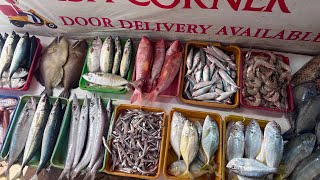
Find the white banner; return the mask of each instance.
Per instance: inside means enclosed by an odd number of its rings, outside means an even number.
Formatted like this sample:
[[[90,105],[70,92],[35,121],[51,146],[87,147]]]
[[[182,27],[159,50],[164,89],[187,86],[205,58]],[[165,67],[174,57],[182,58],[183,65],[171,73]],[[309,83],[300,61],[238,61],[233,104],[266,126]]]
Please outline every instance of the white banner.
[[[156,39],[163,37],[167,39],[196,40],[214,41],[228,43],[234,43],[241,46],[263,48],[282,51],[310,54],[320,53],[320,23],[318,23],[320,0],[309,0],[305,1],[297,0],[35,0],[0,0],[0,24],[1,32],[14,30],[18,32],[28,31],[32,34],[49,36],[64,35],[72,38],[91,37],[98,35],[104,36],[108,34],[126,37],[139,38],[143,35]]]

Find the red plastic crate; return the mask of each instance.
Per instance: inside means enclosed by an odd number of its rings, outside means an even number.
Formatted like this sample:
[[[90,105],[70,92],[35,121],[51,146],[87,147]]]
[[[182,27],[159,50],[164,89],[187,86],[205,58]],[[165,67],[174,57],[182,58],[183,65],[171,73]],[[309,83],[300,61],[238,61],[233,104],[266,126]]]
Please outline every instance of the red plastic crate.
[[[261,106],[252,106],[246,103],[244,100],[242,93],[242,91],[245,85],[244,86],[243,73],[244,73],[243,70],[244,66],[245,56],[247,53],[247,51],[243,51],[242,54],[241,58],[240,77],[240,102],[241,106],[254,109],[258,109],[270,111],[281,112],[289,112],[293,111],[294,107],[293,100],[292,88],[291,81],[287,87],[287,91],[288,97],[287,96],[288,105],[288,109],[284,111],[277,108],[269,108]],[[280,54],[274,54],[282,58],[284,63],[288,65],[290,65],[289,62],[289,58]],[[254,49],[251,53],[251,57],[253,55],[262,55],[268,57],[270,56],[266,53],[262,52],[255,52]]]

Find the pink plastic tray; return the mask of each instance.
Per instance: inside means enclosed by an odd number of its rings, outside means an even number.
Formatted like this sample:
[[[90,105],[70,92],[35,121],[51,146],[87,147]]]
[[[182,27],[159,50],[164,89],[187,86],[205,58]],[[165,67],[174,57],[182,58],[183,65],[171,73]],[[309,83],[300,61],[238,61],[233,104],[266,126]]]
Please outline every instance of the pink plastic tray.
[[[245,57],[247,51],[243,51],[245,52],[242,52],[241,62],[240,75],[241,73],[240,80],[240,102],[241,106],[254,109],[258,109],[270,111],[283,112],[289,112],[293,111],[294,107],[293,102],[292,88],[291,81],[289,84],[287,88],[288,98],[287,96],[288,105],[288,109],[284,111],[280,109],[276,108],[269,108],[261,106],[252,106],[248,104],[244,100],[242,93],[242,91],[245,85],[244,86],[243,73],[245,72],[243,72]],[[282,58],[284,63],[290,66],[288,57],[284,56],[280,54],[274,54]],[[270,56],[266,53],[262,52],[258,52],[252,51],[251,56],[260,55],[266,56],[268,57]]]
[[[178,96],[179,92],[179,91],[181,80],[182,73],[183,59],[182,60],[181,65],[178,73],[173,81],[169,87],[165,90],[159,94],[159,96],[164,97],[174,97]],[[134,66],[132,78],[132,81],[135,81],[136,79],[135,70],[135,66]],[[166,46],[166,48],[167,50],[172,43],[173,42],[168,43],[167,41]],[[181,47],[182,51],[183,54],[184,53],[184,49],[182,45]],[[145,93],[146,91],[144,87],[141,91]],[[182,57],[184,57],[184,56],[182,53]]]
[[[0,86],[0,90],[10,90],[25,91],[29,89],[32,79],[34,72],[35,71],[38,64],[38,62],[40,58],[39,58],[42,48],[40,41],[41,40],[37,38],[37,46],[33,59],[32,64],[31,64],[29,72],[27,76],[26,82],[24,86],[20,88],[1,88]]]

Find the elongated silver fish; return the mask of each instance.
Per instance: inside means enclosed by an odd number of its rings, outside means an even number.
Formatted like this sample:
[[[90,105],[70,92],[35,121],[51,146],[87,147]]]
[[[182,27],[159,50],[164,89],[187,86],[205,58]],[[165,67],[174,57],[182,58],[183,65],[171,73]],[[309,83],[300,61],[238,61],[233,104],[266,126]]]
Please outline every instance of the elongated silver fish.
[[[0,78],[2,78],[2,76],[3,72],[9,68],[12,61],[12,60],[17,43],[18,43],[19,37],[15,32],[12,32],[7,38],[3,47],[2,52],[0,58]]]
[[[100,73],[88,73],[83,75],[82,77],[87,81],[98,85],[107,86],[111,86],[113,87],[120,86],[128,84],[128,81],[125,79],[119,76],[107,73],[102,73],[98,72]]]
[[[273,122],[269,122],[266,126],[264,132],[265,150],[265,160],[266,164],[270,167],[278,167],[280,163],[282,158],[284,145],[282,136],[281,135],[281,131],[280,127],[276,122],[272,121]]]
[[[131,39],[129,38],[126,42],[123,52],[123,53],[120,66],[120,73],[121,77],[126,78],[127,78],[128,72],[129,70],[132,57],[133,49],[133,44]]]
[[[115,40],[115,50],[114,59],[112,71],[112,74],[114,74],[118,75],[120,70],[120,66],[122,58],[122,54],[121,41],[119,36],[117,36]]]
[[[230,135],[227,141],[227,150],[226,155],[227,161],[230,161],[235,158],[242,158],[244,154],[244,145],[245,147],[244,140],[244,135],[242,126],[235,123],[233,128],[230,133]]]
[[[180,158],[181,155],[180,150],[180,146],[182,130],[185,122],[187,120],[182,114],[178,112],[174,112],[173,115],[171,124],[170,141],[171,145],[175,152],[178,158]]]
[[[194,48],[191,48],[188,54],[187,59],[187,66],[188,70],[192,70],[191,69],[193,65]]]
[[[81,109],[79,122],[76,141],[75,155],[74,160],[72,166],[72,168],[75,168],[77,164],[78,164],[82,154],[85,143],[87,132],[88,123],[89,115],[89,102],[87,98],[88,97],[85,97]]]
[[[88,53],[87,62],[88,71],[91,72],[96,72],[100,70],[100,55],[102,47],[102,42],[99,36],[96,36],[92,41],[90,49]]]
[[[18,160],[24,149],[27,139],[28,135],[37,106],[36,101],[34,97],[31,97],[26,103],[23,108],[19,116],[18,121],[14,128],[13,132],[12,139],[9,150],[8,158],[7,159],[7,164],[8,162],[7,168],[3,175],[9,176],[9,170],[14,163]],[[14,126],[14,124],[11,125]]]
[[[111,73],[112,71],[113,63],[114,59],[114,55],[115,47],[114,41],[111,36],[108,36],[105,40],[102,46],[100,57],[100,67],[101,71],[107,73]]]
[[[208,92],[211,88],[211,86],[206,86],[202,88],[197,90],[192,93],[192,96],[195,97],[202,95]]]
[[[28,135],[24,151],[22,164],[20,170],[12,179],[14,179],[21,178],[23,174],[23,170],[24,168],[27,164],[32,159],[36,152],[40,149],[44,131],[48,118],[50,111],[50,106],[48,97],[46,94],[42,95],[38,103],[37,109],[36,109]]]
[[[320,151],[319,149],[315,151],[309,156],[302,161],[299,166],[296,167],[296,168],[290,177],[290,180],[304,180],[309,179],[316,180],[320,175]]]
[[[95,175],[102,166],[103,161],[104,157],[104,154],[102,149],[101,148],[99,158],[95,163],[92,169],[88,172],[84,178],[84,180],[94,180],[95,176]]]
[[[192,68],[187,71],[186,75],[188,75],[195,71],[195,70],[200,62],[200,52],[198,51],[196,52],[195,53],[195,54],[193,58],[193,61]]]
[[[217,150],[219,145],[219,129],[217,124],[215,120],[214,120],[208,115],[207,115],[204,122],[203,127],[202,137],[201,140],[201,145],[204,151],[204,153],[206,157],[207,162],[205,162],[205,164],[202,169],[205,169],[210,167],[210,160]]]
[[[247,126],[245,132],[245,157],[248,158],[255,159],[260,151],[262,143],[263,137],[263,135],[259,125],[256,120],[252,119]]]
[[[260,177],[267,175],[276,173],[277,172],[277,168],[268,167],[268,166],[258,161],[253,159],[241,158],[235,158],[228,162],[228,163],[226,166],[229,170],[237,174],[242,176],[251,177],[255,178]]]
[[[60,180],[65,177],[70,178],[70,172],[72,169],[73,162],[74,160],[77,142],[79,122],[80,116],[80,107],[79,102],[76,95],[74,93],[72,104],[72,114],[70,122],[70,127],[68,141],[68,146],[66,159],[64,164],[64,168],[59,178],[59,180]]]

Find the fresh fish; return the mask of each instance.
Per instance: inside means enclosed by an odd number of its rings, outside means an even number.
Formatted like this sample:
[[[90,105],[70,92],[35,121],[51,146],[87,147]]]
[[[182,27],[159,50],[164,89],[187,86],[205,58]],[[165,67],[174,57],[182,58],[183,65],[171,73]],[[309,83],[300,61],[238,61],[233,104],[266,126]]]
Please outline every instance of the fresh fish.
[[[155,101],[158,95],[159,94],[170,86],[173,80],[174,80],[180,69],[180,66],[182,62],[182,53],[180,52],[178,52],[168,57],[165,61],[156,85],[154,90],[147,95],[146,98],[148,100],[151,102]]]
[[[102,46],[102,42],[99,36],[96,36],[92,41],[90,49],[88,53],[87,59],[87,63],[88,71],[91,72],[96,72],[100,70],[100,57]]]
[[[76,95],[74,94],[72,102],[72,112],[70,122],[70,128],[69,132],[68,143],[67,154],[66,159],[64,163],[64,168],[60,176],[59,175],[59,180],[63,179],[65,177],[70,178],[70,172],[72,169],[73,162],[74,160],[77,143],[78,131],[80,116],[80,109],[79,100],[78,100]]]
[[[228,122],[226,129],[226,140],[228,140],[231,132],[234,126],[235,122],[232,120]]]
[[[73,45],[69,47],[69,54],[67,62],[64,66],[63,69],[63,75],[64,73],[63,80],[63,85],[64,89],[59,96],[60,97],[69,98],[70,94],[70,89],[79,87],[78,86],[80,77],[81,77],[82,69],[85,62],[85,58],[86,58],[88,46],[86,40],[77,40]]]
[[[16,125],[12,124],[13,128],[14,128],[12,136],[12,140],[10,144],[9,152],[7,160],[7,166],[6,171],[2,174],[8,176],[9,176],[9,170],[14,163],[19,160],[19,158],[24,150],[28,135],[33,119],[36,109],[37,103],[36,105],[36,100],[32,96],[26,103],[23,108],[20,114]]]
[[[260,151],[262,143],[263,137],[263,135],[259,125],[256,120],[252,119],[247,126],[245,130],[245,157],[248,158],[255,159]]]
[[[192,95],[192,97],[196,97],[204,94],[208,92],[211,88],[211,86],[206,86],[202,88],[193,92]]]
[[[301,162],[300,165],[298,165],[290,177],[290,180],[305,180],[310,179],[314,180],[320,176],[320,151],[319,149],[315,151]]]
[[[168,59],[168,57],[173,55],[178,52],[181,52],[181,45],[179,40],[175,40],[170,46],[166,52],[166,56],[165,59]]]
[[[97,85],[108,86],[110,86],[115,87],[124,85],[128,84],[128,81],[125,79],[119,76],[107,73],[99,72],[95,72],[97,73],[88,73],[81,76],[87,81],[91,83],[93,83]]]
[[[193,60],[194,54],[193,56],[194,52],[194,48],[191,48],[188,54],[187,59],[187,69],[190,70],[192,68],[193,64]]]
[[[180,176],[186,171],[187,167],[184,161],[182,160],[178,160],[169,165],[167,172],[172,175],[179,177]],[[203,167],[204,163],[198,160],[195,160],[195,161],[191,163],[190,168],[190,173],[192,174],[193,178],[197,178],[202,176],[208,173],[210,171],[206,170],[201,170],[201,167]]]
[[[203,48],[199,48],[200,56],[200,60],[202,63],[203,64],[207,65],[208,63],[206,60],[206,56]]]
[[[199,100],[213,100],[219,96],[219,94],[215,92],[211,93],[210,91],[209,93],[206,93],[195,97],[192,99]]]
[[[22,163],[21,167],[19,171],[13,178],[14,179],[21,178],[23,174],[23,170],[24,168],[27,164],[32,159],[36,152],[40,149],[44,131],[50,112],[51,105],[49,104],[49,100],[48,96],[45,94],[43,95],[42,95],[38,103],[38,105],[33,118],[31,126],[29,131],[24,150]]]
[[[108,36],[103,43],[100,56],[100,67],[101,71],[107,73],[111,73],[112,71],[113,63],[114,59],[115,47],[114,41],[111,36]]]
[[[190,165],[195,158],[198,152],[199,146],[199,140],[197,130],[193,124],[188,120],[185,122],[182,130],[180,147],[180,151],[184,161],[187,167],[185,172],[181,175],[183,177],[189,174],[190,170]]]
[[[201,142],[202,132],[203,128],[200,122],[198,120],[195,124],[194,122],[195,127],[196,127],[199,139],[199,142]],[[199,151],[200,153],[200,150]]]
[[[138,104],[142,104],[142,89],[145,83],[148,79],[149,69],[152,62],[153,56],[153,51],[152,42],[146,37],[142,37],[142,38],[139,44],[136,56],[135,66],[135,70],[136,80],[138,82],[137,86],[134,91],[130,101],[131,101],[131,104],[138,100]]]
[[[239,175],[249,177],[255,178],[260,177],[267,175],[276,173],[277,172],[277,168],[268,167],[268,166],[258,161],[253,159],[241,158],[235,158],[228,162],[228,163],[226,166],[229,170]]]
[[[93,145],[92,144],[94,140],[96,133],[96,123],[98,118],[96,118],[97,110],[97,99],[96,94],[93,94],[92,98],[91,98],[89,110],[89,115],[88,134],[86,142],[86,147],[83,155],[80,162],[79,162],[75,168],[73,168],[71,175],[72,179],[77,176],[78,173],[86,167],[89,163],[92,156],[92,149]]]
[[[203,78],[202,77],[203,72],[202,69],[200,69],[196,71],[195,74],[195,79],[197,83],[201,82]]]
[[[152,87],[148,87],[148,89],[151,89],[156,86],[156,81],[160,75],[165,59],[166,54],[165,47],[165,43],[164,39],[160,39],[155,45],[154,59],[151,72],[151,77],[150,81],[152,82]]]
[[[204,151],[201,145],[199,148],[199,150],[197,156],[197,157],[200,161],[204,163],[207,162],[206,156]],[[200,138],[199,138],[201,142],[202,134]]]
[[[20,68],[16,70],[14,74],[13,74],[11,78],[15,79],[16,78],[23,78],[27,76],[28,75],[28,71],[27,70],[23,68]],[[5,71],[2,76],[4,78],[8,78],[9,76],[9,72],[7,71]]]
[[[69,45],[67,39],[63,37],[58,37],[53,40],[53,41],[43,52],[39,61],[40,62],[39,67],[39,78],[42,83],[45,87],[44,93],[48,94],[49,96],[52,95],[52,88],[56,87],[61,82],[64,75],[63,67],[67,61],[68,57],[68,53]]]
[[[2,52],[0,58],[0,78],[2,78],[2,76],[3,72],[9,68],[12,61],[12,60],[16,46],[19,40],[18,34],[17,36],[15,32],[12,32],[8,38],[7,38],[3,47]]]
[[[320,67],[320,55],[316,56],[301,67],[293,76],[291,81],[294,87],[306,82],[310,82],[315,80],[319,77]]]
[[[10,84],[7,78],[2,78],[0,81],[1,82],[0,85],[1,87],[6,88],[19,88],[23,87],[26,83],[26,81],[27,80],[18,78],[16,79],[11,79]]]
[[[227,143],[226,150],[227,148],[226,155],[227,161],[231,161],[233,159],[237,158],[241,158],[244,156],[245,140],[243,129],[242,125],[243,125],[244,124],[240,121],[237,121],[243,124],[235,123],[230,133],[230,135],[227,141]]]
[[[232,59],[221,50],[218,48],[214,46],[209,46],[206,48],[209,48],[216,52],[216,54],[224,60],[227,61],[232,61]]]
[[[216,67],[218,67],[223,70],[226,70],[226,67],[217,59],[213,56],[207,53],[206,55],[209,61],[211,61],[214,65],[215,63]]]
[[[115,40],[115,51],[113,64],[112,73],[113,74],[119,75],[120,67],[122,56],[122,54],[121,41],[119,36],[117,36]]]
[[[96,174],[98,170],[98,169],[102,167],[103,159],[104,159],[104,155],[103,151],[100,151],[99,159],[96,161],[92,169],[88,172],[84,178],[84,180],[89,180],[87,179],[94,180]]]
[[[311,154],[315,145],[316,140],[316,136],[315,135],[310,133],[305,133],[307,134],[301,134],[294,138],[285,145],[281,164],[280,166],[283,172],[282,177],[285,178],[289,176],[293,171],[300,163],[302,161],[308,156]]]
[[[234,81],[226,72],[226,71],[220,69],[219,72],[219,74],[226,82],[235,87],[238,87]]]
[[[294,107],[297,108],[303,105],[305,103],[303,102],[307,102],[310,100],[314,97],[317,96],[318,93],[316,84],[312,82],[308,82],[310,83],[304,83],[297,86],[293,88],[293,97]]]
[[[232,90],[234,91],[229,91],[221,93],[220,96],[215,99],[215,100],[220,101],[227,99],[229,97],[235,93],[236,93],[236,90]]]
[[[27,59],[26,60],[25,68],[28,70],[29,70],[32,64],[36,51],[38,45],[37,40],[38,39],[34,36],[33,35],[30,39],[30,48]]]
[[[186,75],[189,75],[193,73],[197,67],[200,62],[200,52],[198,51],[196,52],[195,53],[195,54],[193,58],[192,68],[187,71]]]
[[[120,73],[121,77],[126,78],[127,78],[127,76],[130,66],[131,61],[133,54],[132,56],[133,50],[133,44],[131,39],[129,38],[126,42],[124,48],[122,57],[120,67]]]
[[[38,179],[38,175],[45,166],[46,166],[50,159],[52,155],[56,142],[60,129],[61,124],[63,117],[64,112],[63,112],[61,100],[57,99],[54,104],[50,113],[47,124],[46,125],[44,130],[41,148],[41,154],[40,161],[34,176],[30,179],[36,180],[34,179]]]
[[[201,146],[203,149],[206,156],[206,159],[207,161],[203,167],[203,169],[205,169],[211,167],[210,162],[211,157],[214,155],[218,148],[219,144],[219,129],[217,124],[215,120],[214,120],[208,115],[207,115],[204,122],[203,127],[202,137],[201,140]]]
[[[193,90],[194,91],[195,91],[202,88],[206,86],[210,86],[214,84],[216,82],[214,81],[204,81],[200,82],[194,85]]]
[[[86,96],[81,107],[79,123],[77,131],[76,144],[74,159],[73,161],[72,168],[75,168],[79,162],[82,154],[85,143],[86,138],[87,134],[88,121],[89,117],[89,102]]]
[[[9,76],[8,78],[10,83],[10,80],[13,75],[20,66],[24,63],[27,53],[28,50],[27,47],[30,42],[29,35],[28,33],[25,33],[20,39],[16,46],[12,59],[12,61],[9,70]]]
[[[178,112],[174,112],[173,115],[171,125],[170,139],[170,143],[172,147],[179,159],[181,155],[180,150],[180,146],[182,131],[185,123],[187,119],[180,113]]]
[[[126,86],[108,86],[98,85],[93,83],[87,82],[86,85],[88,87],[96,87],[108,89],[112,89],[114,90],[121,91],[125,89],[127,89],[129,91],[130,89]]]
[[[211,77],[210,79],[210,70],[208,65],[205,65],[203,71],[203,76],[202,74],[203,80],[204,81],[210,81]]]
[[[215,66],[212,62],[212,64],[210,64],[209,69],[209,79],[212,80],[213,80],[213,76],[215,72]],[[218,72],[218,71],[217,70],[217,72]]]
[[[320,113],[318,106],[320,102],[320,95],[319,95],[315,97],[314,97],[302,107],[301,108],[298,116],[296,120],[296,133],[300,134],[302,133],[309,132],[315,127],[317,120],[317,118]]]
[[[267,124],[264,130],[265,152],[265,160],[266,164],[270,167],[278,167],[280,163],[282,158],[284,145],[283,143],[283,139],[281,135],[281,131],[280,127],[276,122],[272,121]]]

